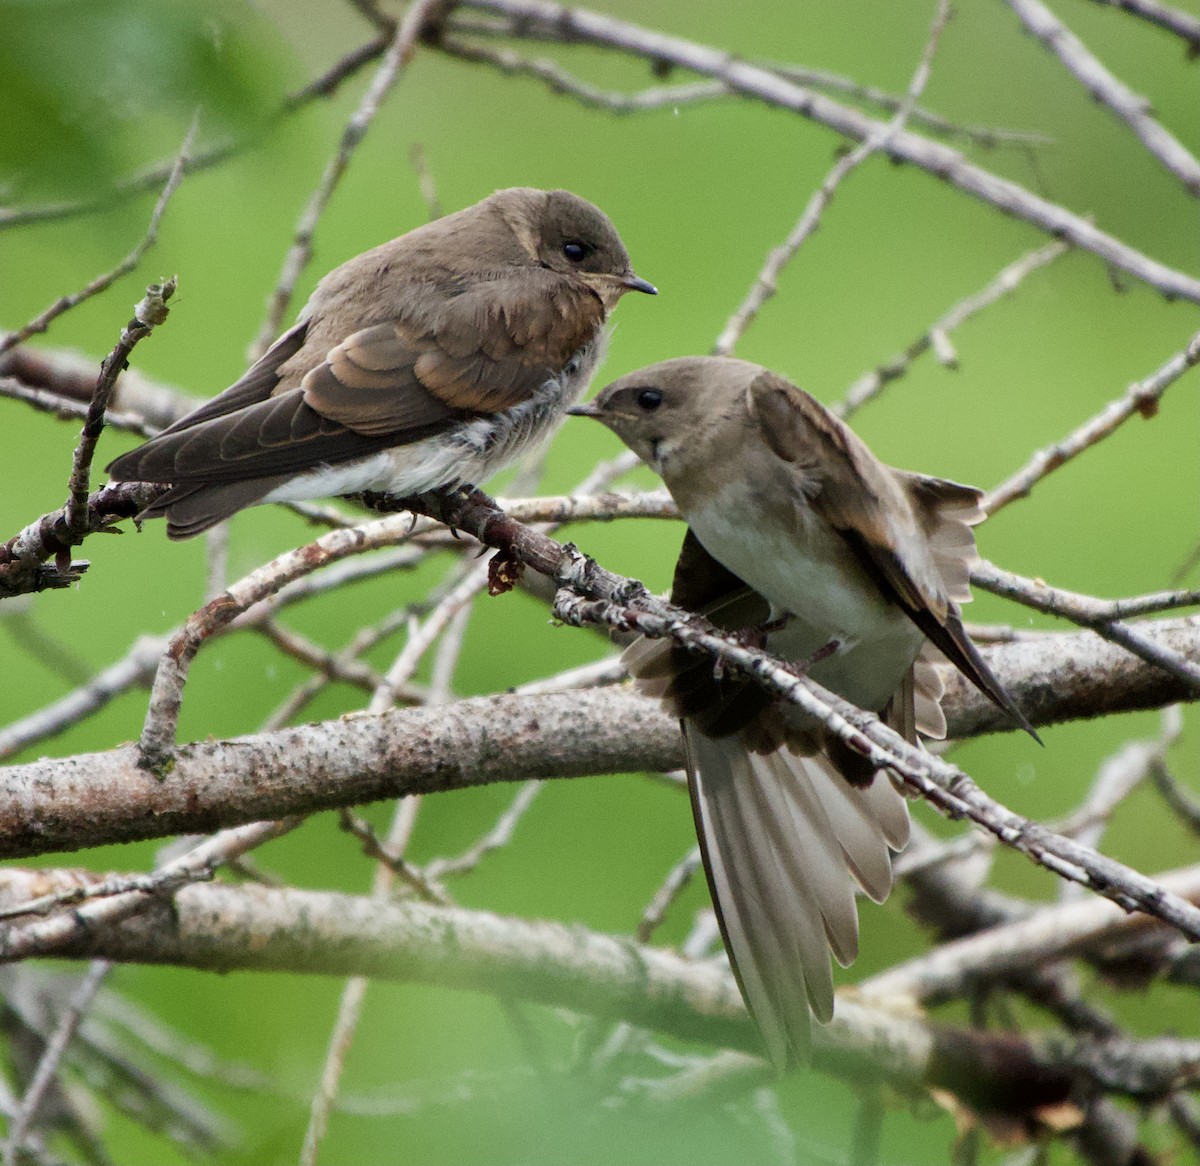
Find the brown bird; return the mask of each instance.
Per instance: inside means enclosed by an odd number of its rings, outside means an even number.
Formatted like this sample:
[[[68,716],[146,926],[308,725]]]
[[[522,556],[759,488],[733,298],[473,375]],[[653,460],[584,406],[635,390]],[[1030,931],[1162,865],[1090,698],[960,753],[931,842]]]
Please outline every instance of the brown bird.
[[[1029,733],[1034,731],[964,632],[957,604],[969,599],[968,572],[976,556],[971,525],[984,518],[978,489],[884,466],[849,428],[809,395],[761,366],[730,358],[699,357],[670,360],[630,374],[607,386],[593,403],[569,411],[602,421],[662,477],[689,526],[675,572],[672,600],[790,660],[806,663],[813,679],[864,709],[874,711],[909,740],[946,734],[934,657],[943,654]],[[807,1057],[810,1012],[825,1023],[834,1013],[829,951],[846,967],[858,953],[855,885],[879,902],[891,887],[891,851],[904,847],[909,829],[906,804],[892,781],[795,707],[667,641],[642,639],[624,655],[631,674],[681,718],[694,815],[711,892],[732,966],[773,1061],[781,1068]]]
[[[549,436],[566,407],[581,396],[602,354],[605,320],[623,294],[631,289],[655,295],[656,288],[633,273],[625,247],[611,222],[597,207],[569,192],[514,188],[497,192],[472,207],[439,219],[350,260],[322,279],[293,326],[231,387],[107,468],[114,480],[161,482],[173,487],[139,517],[166,516],[171,539],[191,537],[249,505],[371,490],[403,495],[480,482]]]

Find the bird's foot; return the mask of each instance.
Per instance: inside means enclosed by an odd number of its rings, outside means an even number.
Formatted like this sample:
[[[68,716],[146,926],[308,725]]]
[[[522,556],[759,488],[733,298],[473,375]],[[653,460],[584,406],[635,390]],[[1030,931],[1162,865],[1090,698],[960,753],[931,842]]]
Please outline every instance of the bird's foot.
[[[767,637],[772,633],[783,629],[795,617],[789,612],[785,612],[773,619],[732,632],[731,637],[739,646],[761,650],[765,650]]]

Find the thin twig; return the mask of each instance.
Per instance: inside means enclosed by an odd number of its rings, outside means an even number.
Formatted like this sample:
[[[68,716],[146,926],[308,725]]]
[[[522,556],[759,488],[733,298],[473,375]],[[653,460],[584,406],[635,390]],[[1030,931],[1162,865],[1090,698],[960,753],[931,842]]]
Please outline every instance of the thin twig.
[[[651,87],[634,93],[612,91],[590,84],[561,67],[557,62],[547,58],[528,58],[511,49],[493,48],[448,36],[439,41],[437,48],[454,58],[491,67],[508,76],[526,76],[541,81],[551,93],[570,97],[584,106],[618,116],[678,107],[726,98],[733,95],[731,90],[720,82],[695,82],[687,84]]]
[[[1025,150],[1049,148],[1055,145],[1055,139],[1043,133],[996,127],[964,125],[952,121],[916,104],[910,111],[907,118],[909,125],[918,125],[936,135],[948,138],[959,138],[986,149],[1009,147]],[[766,61],[757,62],[783,77],[817,89],[841,93],[868,104],[876,105],[886,112],[895,113],[901,108],[906,98],[828,71]]]
[[[1143,782],[1164,765],[1166,755],[1182,735],[1183,719],[1178,706],[1171,706],[1162,713],[1160,733],[1152,739],[1127,741],[1100,764],[1084,803],[1064,820],[1054,823],[1054,829],[1094,848],[1098,847],[1113,813]],[[1064,883],[1060,889],[1060,901],[1067,902],[1083,897],[1083,890],[1077,883]]]
[[[410,682],[422,658],[462,610],[488,586],[489,565],[485,562],[470,565],[461,575],[459,580],[438,603],[426,619],[413,629],[406,644],[393,663],[381,685],[374,692],[367,708],[368,713],[379,713],[394,705],[398,691]]]
[[[1144,97],[1134,92],[1104,66],[1078,37],[1040,0],[1007,0],[1028,32],[1044,44],[1085,88],[1092,98],[1110,110],[1129,127],[1150,154],[1166,169],[1180,180],[1189,193],[1200,197],[1200,163],[1182,143],[1152,116],[1150,102]]]
[[[0,598],[50,587],[64,587],[77,580],[87,564],[70,563],[69,551],[91,533],[108,525],[107,519],[98,515],[87,490],[90,464],[103,423],[104,411],[117,378],[127,365],[132,349],[169,316],[167,302],[176,290],[174,278],[160,285],[150,284],[133,317],[122,331],[120,340],[103,363],[73,462],[67,505],[59,512],[44,516],[0,546]],[[134,482],[124,496],[145,495],[147,484]],[[42,566],[44,560],[54,554],[57,560],[52,570]],[[161,492],[162,487],[151,484],[151,490]]]
[[[171,198],[182,181],[200,118],[198,112],[193,120],[167,177],[166,182],[153,210],[145,233],[140,242],[111,270],[98,276],[78,292],[61,297],[25,326],[0,338],[0,355],[32,337],[45,332],[53,321],[68,311],[112,286],[116,281],[136,268],[147,251],[156,243],[160,224]]]
[[[450,875],[460,875],[475,869],[487,855],[506,846],[511,840],[520,821],[544,786],[542,782],[530,781],[521,785],[509,805],[496,821],[492,828],[461,854],[453,858],[435,858],[425,865],[425,875],[432,880],[441,880]]]
[[[93,962],[77,987],[45,1047],[32,1078],[21,1100],[19,1109],[11,1121],[8,1137],[3,1148],[3,1166],[15,1166],[20,1160],[24,1142],[47,1091],[54,1082],[60,1065],[68,1047],[102,983],[112,968],[111,962],[101,959]]]
[[[999,272],[984,288],[954,305],[901,353],[884,364],[858,378],[846,391],[842,400],[831,406],[833,412],[843,418],[848,418],[881,391],[890,382],[906,374],[913,360],[932,348],[942,363],[952,368],[957,368],[957,357],[950,345],[948,335],[973,316],[1015,291],[1028,275],[1050,264],[1070,248],[1060,242],[1052,242],[1028,252]]]
[[[700,867],[701,857],[699,847],[693,847],[670,871],[644,911],[635,931],[635,936],[639,943],[648,943],[681,893],[686,889]]]
[[[1090,628],[1100,635],[1169,673],[1185,684],[1194,694],[1200,694],[1200,665],[1156,643],[1142,632],[1119,621],[1125,604],[1135,608],[1140,601],[1107,601],[1051,587],[1043,582],[1004,571],[985,561],[980,561],[971,569],[971,583],[982,589],[1042,612],[1068,619],[1077,625]],[[1162,605],[1156,610],[1168,610],[1176,600],[1181,607],[1195,602],[1194,593],[1176,591],[1144,598]]]
[[[72,416],[82,415],[72,410],[72,406],[87,406],[93,396],[99,361],[69,350],[21,346],[8,352],[0,360],[0,394],[9,395],[8,377],[19,383],[10,387],[15,397],[19,387],[43,391],[47,409],[53,400]],[[137,431],[144,436],[151,436],[193,410],[202,402],[185,394],[177,388],[153,380],[135,369],[129,369],[120,377],[112,401],[113,408],[139,421]]]
[[[889,122],[876,128],[855,147],[836,162],[812,196],[784,243],[770,252],[752,286],[716,341],[713,350],[716,355],[729,355],[767,301],[777,292],[779,275],[818,226],[822,215],[834,196],[840,183],[855,169],[875,153],[885,150],[903,128],[927,83],[942,31],[950,15],[949,0],[940,0],[923,53],[902,102]]]
[[[1151,776],[1156,788],[1173,814],[1195,835],[1200,835],[1200,801],[1193,795],[1185,791],[1162,761],[1151,768]]]
[[[1110,402],[1105,408],[1055,444],[1037,452],[1025,466],[989,492],[982,502],[983,507],[990,517],[1014,500],[1027,496],[1036,484],[1049,474],[1108,436],[1135,414],[1149,419],[1156,414],[1161,397],[1172,384],[1200,361],[1200,332],[1183,349],[1143,381],[1131,385],[1121,397]]]
[[[315,1166],[318,1150],[328,1126],[328,1118],[336,1099],[346,1060],[356,1032],[369,981],[367,976],[350,977],[344,987],[318,1090],[314,1093],[299,1166]],[[373,853],[377,860],[371,897],[382,901],[389,896],[395,877],[400,877],[427,901],[447,903],[449,897],[403,858],[412,834],[421,803],[420,796],[401,799],[397,802],[386,842],[376,846]],[[403,652],[372,696],[371,707],[387,708],[393,703],[396,686],[408,680],[399,661],[405,656]],[[447,694],[448,676],[430,690],[430,704],[442,703]],[[355,818],[343,810],[342,823],[353,829]],[[454,610],[452,618],[459,618],[467,608],[460,606]]]
[[[60,896],[44,896],[42,901],[24,905],[21,913],[45,911],[43,900],[53,898],[56,904],[89,900],[69,911],[0,930],[0,958],[9,962],[49,953],[78,941],[84,936],[114,925],[145,910],[158,898],[167,897],[186,884],[211,879],[218,867],[232,861],[248,851],[293,829],[301,819],[294,818],[273,822],[258,822],[224,831],[200,843],[180,857],[165,864],[152,875],[142,876],[134,888],[117,890],[100,898],[89,897],[86,881]],[[91,879],[100,886],[97,891],[106,889],[103,880]]]
[[[1093,2],[1119,9],[1159,27],[1187,41],[1190,57],[1200,55],[1200,17],[1167,6],[1156,0],[1093,0]]]
[[[930,1004],[963,994],[981,981],[1001,978],[1096,946],[1118,934],[1145,929],[1153,924],[1143,916],[1129,915],[1111,903],[1091,898],[1079,902],[1042,906],[1025,917],[940,946],[861,981],[855,988],[862,996],[877,999],[904,997]],[[1200,899],[1200,866],[1156,875],[1155,882],[1188,899]]]
[[[444,0],[416,0],[409,7],[399,25],[368,89],[343,130],[339,145],[302,213],[275,288],[269,300],[267,314],[251,349],[251,359],[258,359],[279,332],[297,280],[311,257],[313,236],[320,219],[355,151],[369,129],[384,98],[403,74],[429,18]]]
[[[97,712],[118,696],[136,686],[149,684],[154,675],[158,660],[167,643],[166,637],[140,636],[123,658],[97,673],[82,685],[53,703],[0,729],[0,759],[4,759],[37,742],[57,734]]]
[[[319,1147],[327,1129],[329,1116],[336,1100],[346,1060],[356,1032],[369,982],[368,976],[352,976],[344,986],[318,1089],[312,1097],[309,1119],[299,1160],[300,1166],[315,1166]],[[379,849],[371,897],[380,900],[386,899],[390,893],[394,877],[398,875],[421,892],[426,900],[439,901],[437,895],[411,876],[411,868],[402,857],[412,833],[420,803],[420,798],[408,798],[397,803],[387,840]]]
[[[481,10],[517,19],[521,37],[536,36],[539,30],[550,29],[557,37],[611,49],[719,79],[744,96],[797,113],[860,143],[879,131],[880,123],[854,109],[713,47],[650,30],[606,15],[540,0],[460,0],[460,7]],[[903,130],[890,141],[885,153],[894,160],[910,163],[963,192],[1098,257],[1114,267],[1150,284],[1166,296],[1200,302],[1200,279],[1153,260],[1074,213],[972,163],[952,147]]]
[[[330,652],[301,634],[273,620],[266,619],[252,626],[286,655],[318,673],[327,682],[340,682],[372,693],[385,679],[372,667],[351,655]],[[407,700],[411,694],[406,690],[402,695]]]
[[[574,98],[583,104],[618,116],[733,97],[736,92],[720,81],[687,83],[643,89],[632,94],[602,89],[579,78],[548,58],[527,58],[510,49],[492,49],[452,36],[443,36],[435,46],[458,58],[493,67],[508,75],[529,76],[544,83],[551,92]],[[1054,140],[1045,134],[994,127],[961,125],[917,105],[909,114],[909,121],[945,138],[959,138],[985,148],[1039,149],[1054,145]],[[791,64],[762,60],[755,64],[780,76],[817,89],[837,92],[894,114],[904,98],[845,76]],[[447,23],[455,32],[491,36],[524,36],[530,39],[560,41],[564,38],[544,35],[545,29],[518,28],[516,21],[484,27],[458,15]]]
[[[9,208],[0,207],[0,230],[32,223],[54,221],[96,212],[162,186],[173,168],[173,161],[165,161],[117,182],[99,194],[51,203]],[[268,124],[277,125],[314,101],[332,96],[342,84],[386,50],[391,38],[390,28],[388,33],[352,50],[322,74],[285,98]],[[257,141],[257,136],[245,139],[226,141],[192,154],[185,163],[184,174],[190,175],[219,165],[235,157]]]

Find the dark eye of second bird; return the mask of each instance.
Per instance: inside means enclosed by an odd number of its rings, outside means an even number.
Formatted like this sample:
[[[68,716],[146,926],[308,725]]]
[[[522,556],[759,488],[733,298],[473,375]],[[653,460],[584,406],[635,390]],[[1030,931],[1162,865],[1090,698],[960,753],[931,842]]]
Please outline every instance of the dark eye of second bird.
[[[588,252],[587,246],[580,241],[572,240],[563,244],[562,251],[565,257],[572,262],[580,262],[585,258]]]
[[[647,411],[652,411],[658,408],[662,402],[663,396],[661,390],[653,388],[648,388],[640,391],[637,396],[636,400],[639,407]]]

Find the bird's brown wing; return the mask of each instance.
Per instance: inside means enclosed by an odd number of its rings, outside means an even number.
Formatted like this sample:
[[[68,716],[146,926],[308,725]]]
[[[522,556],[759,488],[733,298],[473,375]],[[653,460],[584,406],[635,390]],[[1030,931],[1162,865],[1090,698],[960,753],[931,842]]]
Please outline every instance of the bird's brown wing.
[[[413,296],[411,308],[399,317],[361,328],[321,353],[310,349],[328,329],[316,314],[290,331],[234,386],[157,437],[111,464],[108,471],[117,479],[169,482],[178,486],[284,477],[326,464],[335,464],[434,435],[455,420],[508,409],[528,398],[550,378],[561,373],[582,346],[593,339],[604,319],[603,306],[593,293],[552,272],[526,269],[448,289],[430,286],[428,296]]]
[[[604,320],[603,304],[584,284],[536,267],[476,282],[455,294],[418,298],[408,314],[359,330],[339,343],[302,380],[305,403],[323,416],[363,435],[395,434],[457,415],[502,412],[530,398],[549,379],[560,374],[583,346],[595,337]]]
[[[796,469],[797,485],[808,501],[846,540],[861,564],[889,600],[899,605],[927,637],[966,677],[1036,739],[1033,727],[987,665],[965,631],[954,599],[965,594],[968,569],[976,554],[970,526],[982,518],[979,490],[949,481],[893,470],[879,461],[855,434],[813,398],[776,375],[767,372],[754,379],[749,390],[749,407],[769,448]]]
[[[117,458],[106,467],[113,480],[171,482],[174,470],[175,452],[179,447],[178,435],[253,407],[268,400],[279,384],[280,366],[294,357],[303,348],[308,329],[308,321],[302,321],[280,336],[266,353],[235,383],[219,395],[195,409],[141,446]]]

